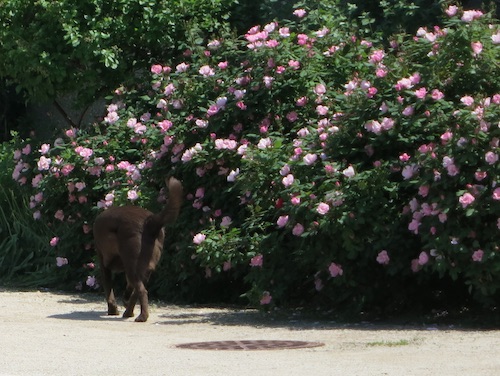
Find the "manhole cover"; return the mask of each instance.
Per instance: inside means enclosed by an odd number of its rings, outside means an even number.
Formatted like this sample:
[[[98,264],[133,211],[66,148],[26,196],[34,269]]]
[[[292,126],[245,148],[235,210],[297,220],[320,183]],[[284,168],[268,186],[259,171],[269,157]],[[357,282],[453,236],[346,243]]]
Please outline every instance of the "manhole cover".
[[[241,341],[224,341],[200,342],[180,344],[176,346],[177,348],[201,350],[265,350],[288,349],[311,348],[325,345],[323,343],[315,342],[296,341],[264,340],[243,340]]]

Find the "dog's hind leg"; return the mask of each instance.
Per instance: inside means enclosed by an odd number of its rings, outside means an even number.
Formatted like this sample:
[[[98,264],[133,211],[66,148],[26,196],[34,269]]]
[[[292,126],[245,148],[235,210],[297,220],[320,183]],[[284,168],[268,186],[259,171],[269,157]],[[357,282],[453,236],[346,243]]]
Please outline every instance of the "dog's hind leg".
[[[137,291],[137,295],[139,299],[141,311],[140,315],[134,320],[137,322],[146,322],[149,316],[148,301],[148,292],[145,287],[143,281],[139,281],[139,282],[136,286],[135,291]]]
[[[123,304],[126,309],[128,307],[131,296],[134,290],[132,285],[127,281],[127,284],[126,289],[123,295]]]
[[[108,308],[108,315],[117,315],[119,314],[113,289],[112,282],[112,271],[101,263],[101,268],[102,280],[105,293],[105,296]]]

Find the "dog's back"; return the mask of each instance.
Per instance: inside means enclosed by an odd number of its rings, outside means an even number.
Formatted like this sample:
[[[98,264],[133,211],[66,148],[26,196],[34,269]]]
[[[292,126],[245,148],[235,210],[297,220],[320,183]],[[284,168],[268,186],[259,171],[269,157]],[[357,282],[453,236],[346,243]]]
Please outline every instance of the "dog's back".
[[[145,219],[153,214],[149,211],[136,206],[122,206],[120,207],[111,207],[100,214],[95,220],[93,230],[96,250],[101,262],[101,267],[105,267],[110,269],[114,272],[124,272],[124,267],[122,257],[126,258],[132,262],[136,263],[141,247],[141,236]]]

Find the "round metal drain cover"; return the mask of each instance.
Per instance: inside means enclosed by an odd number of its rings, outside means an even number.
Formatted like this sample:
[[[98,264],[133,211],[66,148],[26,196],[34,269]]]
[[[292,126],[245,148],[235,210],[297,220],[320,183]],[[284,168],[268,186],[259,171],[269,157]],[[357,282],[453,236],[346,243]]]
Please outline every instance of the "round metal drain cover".
[[[241,341],[224,341],[200,342],[180,344],[175,347],[184,349],[207,350],[266,350],[289,349],[310,348],[322,346],[325,344],[317,342],[293,341],[271,340],[243,340]]]

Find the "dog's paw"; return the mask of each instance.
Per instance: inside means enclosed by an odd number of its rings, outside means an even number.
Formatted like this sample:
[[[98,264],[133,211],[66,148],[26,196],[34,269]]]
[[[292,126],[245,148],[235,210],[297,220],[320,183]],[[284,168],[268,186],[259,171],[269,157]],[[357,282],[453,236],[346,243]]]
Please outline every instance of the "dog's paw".
[[[123,314],[123,318],[127,318],[134,317],[134,315],[133,311],[126,310]]]
[[[146,322],[148,318],[148,316],[143,314],[140,314],[135,320],[135,322]]]

